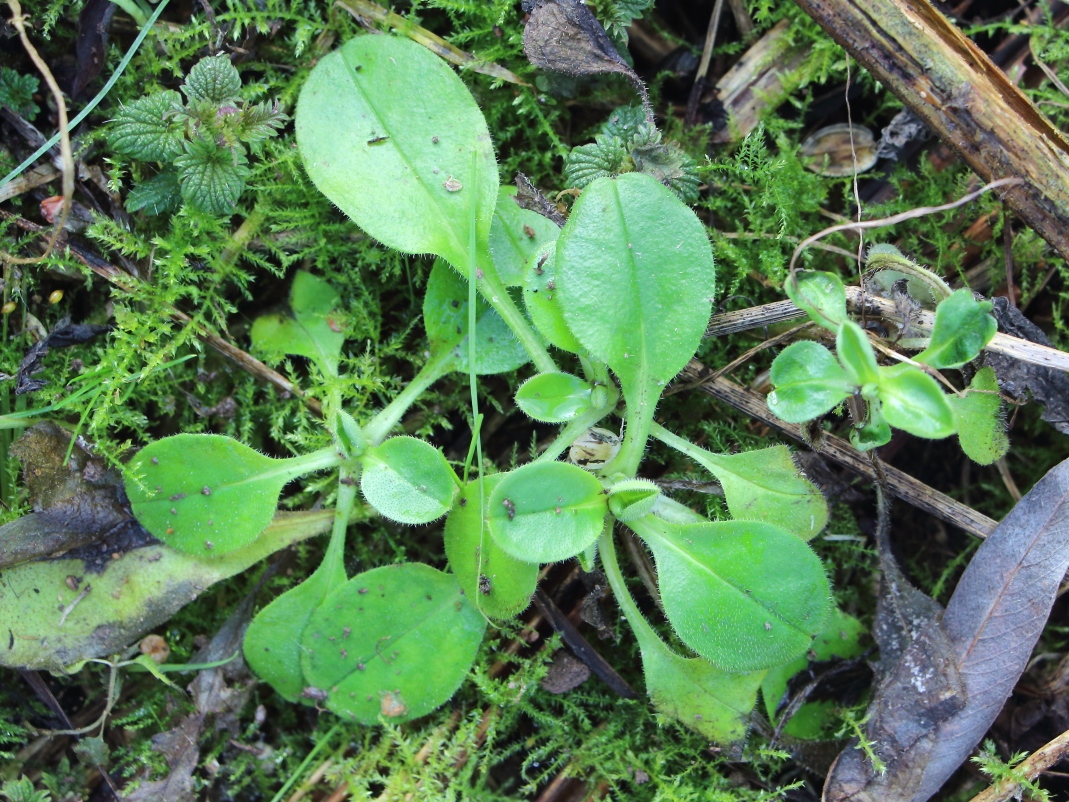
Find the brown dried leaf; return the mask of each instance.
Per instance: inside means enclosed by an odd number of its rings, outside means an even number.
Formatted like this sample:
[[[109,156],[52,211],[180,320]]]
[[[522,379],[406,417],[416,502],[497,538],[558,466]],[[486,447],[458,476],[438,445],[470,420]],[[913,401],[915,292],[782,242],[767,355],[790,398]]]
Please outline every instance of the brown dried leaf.
[[[1057,369],[1026,363],[1005,355],[985,351],[984,358],[985,364],[994,368],[1002,390],[1020,400],[1024,400],[1029,394],[1044,407],[1042,418],[1063,434],[1069,434],[1069,375]],[[998,320],[998,331],[1050,347],[1051,342],[1042,330],[1028,319],[1004,297],[995,297],[993,313]]]
[[[164,755],[171,773],[163,780],[142,782],[136,790],[123,795],[125,802],[190,802],[195,799],[193,774],[197,767],[199,758],[198,741],[203,723],[204,715],[189,715],[174,729],[160,733],[152,738],[153,750]]]
[[[961,579],[940,622],[930,622],[904,652],[870,704],[867,735],[888,767],[886,773],[878,777],[853,745],[840,755],[827,781],[823,798],[829,801],[886,802],[899,799],[920,802],[929,799],[968,756],[992,724],[1020,676],[1044,626],[1060,582],[1069,566],[1069,459],[1049,471],[1016,506],[979,548]]]
[[[524,3],[524,9],[530,14],[524,32],[524,49],[530,61],[537,66],[574,76],[616,72],[638,82],[638,77],[617,51],[604,29],[589,8],[576,0],[531,0]]]
[[[115,543],[99,555],[106,562],[111,553],[150,541],[151,537],[137,523],[127,506],[120,476],[106,468],[103,462],[92,457],[80,441],[71,446],[71,435],[53,422],[43,422],[29,429],[11,446],[10,453],[21,461],[34,512],[0,528],[0,567],[49,556],[56,556],[105,539],[120,537],[124,544]],[[87,570],[100,569],[95,563],[86,565]],[[70,447],[70,460],[65,459]]]

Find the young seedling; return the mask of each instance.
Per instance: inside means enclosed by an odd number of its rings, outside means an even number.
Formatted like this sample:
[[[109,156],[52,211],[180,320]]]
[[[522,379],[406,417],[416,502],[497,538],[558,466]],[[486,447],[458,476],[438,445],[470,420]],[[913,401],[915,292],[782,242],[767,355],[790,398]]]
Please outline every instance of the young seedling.
[[[222,437],[182,435],[145,448],[127,468],[135,514],[163,543],[211,562],[258,539],[286,482],[313,471],[336,470],[339,480],[332,538],[318,571],[260,611],[246,634],[245,655],[254,670],[289,700],[315,703],[356,722],[409,721],[448,701],[466,675],[490,620],[508,619],[528,606],[540,564],[579,557],[585,566],[600,563],[640,644],[648,692],[657,708],[721,744],[739,743],[766,671],[803,657],[830,617],[830,589],[821,562],[806,543],[826,525],[828,508],[816,488],[798,472],[784,446],[729,456],[710,453],[653,423],[662,390],[692,357],[703,336],[715,287],[715,266],[705,227],[670,187],[672,178],[640,170],[593,178],[579,196],[563,228],[518,207],[500,183],[485,121],[467,90],[450,68],[422,47],[402,38],[362,35],[317,62],[295,111],[298,142],[309,175],[322,191],[372,237],[400,251],[436,255],[423,303],[428,359],[411,384],[382,410],[364,421],[346,411],[340,374],[345,321],[333,289],[308,274],[297,273],[287,314],[260,319],[253,328],[254,345],[265,354],[299,354],[311,359],[323,381],[321,395],[332,447],[308,455],[275,461]],[[563,425],[556,439],[536,461],[496,475],[480,458],[476,408],[474,461],[460,478],[438,450],[417,438],[390,435],[408,408],[433,382],[452,371],[467,373],[473,389],[478,375],[516,370],[530,360],[537,372],[517,392],[517,406],[537,420]],[[426,524],[445,516],[444,543],[450,574],[420,563],[392,565],[345,577],[341,552],[358,489],[374,512],[403,524]],[[638,473],[651,435],[693,459],[722,482],[733,520],[713,522],[669,499]],[[666,616],[680,642],[698,656],[680,656],[639,614],[616,563],[613,531],[617,522],[634,532],[654,554]],[[837,404],[852,384],[889,386],[860,332],[839,321],[857,355],[839,380]],[[575,465],[557,458],[608,427],[613,413],[623,417],[623,439]],[[529,318],[520,311],[508,287],[520,287]],[[658,139],[643,120],[634,123],[650,144]]]
[[[885,445],[891,438],[891,426],[922,438],[939,439],[957,433],[964,452],[979,464],[990,464],[1005,454],[1008,444],[999,414],[1001,406],[994,372],[989,367],[977,371],[966,389],[945,394],[935,376],[946,386],[953,387],[938,371],[963,367],[975,359],[997,331],[989,302],[976,300],[970,290],[947,291],[936,307],[935,324],[929,338],[909,341],[920,353],[895,365],[879,365],[868,334],[847,315],[845,289],[836,275],[802,270],[787,281],[787,294],[816,324],[835,333],[835,353],[814,341],[800,341],[789,346],[773,361],[770,376],[774,388],[767,398],[770,410],[786,422],[801,423],[821,417],[848,399],[858,402],[849,439],[861,451]],[[877,246],[873,257],[882,270],[888,262],[919,279],[925,272],[888,246]],[[933,276],[922,286],[935,287],[942,283]]]

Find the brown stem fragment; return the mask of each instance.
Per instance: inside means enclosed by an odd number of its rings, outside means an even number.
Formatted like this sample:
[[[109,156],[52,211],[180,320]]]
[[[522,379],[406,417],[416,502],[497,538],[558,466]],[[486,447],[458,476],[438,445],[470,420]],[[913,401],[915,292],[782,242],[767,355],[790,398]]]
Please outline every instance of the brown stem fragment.
[[[1016,767],[1016,772],[1025,775],[1029,780],[1033,780],[1045,771],[1063,760],[1069,755],[1069,731],[1066,731],[1040,748]],[[1019,783],[1007,780],[986,789],[972,798],[971,802],[1005,802],[1005,800],[1020,798],[1022,788]]]
[[[1048,241],[1064,257],[1069,258],[1069,142],[986,55],[927,0],[794,0],[797,4],[915,113],[985,181],[1020,176],[1026,183],[1006,190],[1005,199],[1010,209]]]

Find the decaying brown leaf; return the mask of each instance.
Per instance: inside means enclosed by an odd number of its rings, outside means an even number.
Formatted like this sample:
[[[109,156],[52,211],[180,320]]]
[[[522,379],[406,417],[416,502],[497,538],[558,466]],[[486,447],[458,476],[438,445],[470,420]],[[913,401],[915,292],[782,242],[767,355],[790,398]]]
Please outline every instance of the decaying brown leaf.
[[[34,512],[0,528],[0,568],[43,557],[53,557],[73,551],[84,558],[86,571],[98,571],[111,559],[111,555],[155,541],[136,521],[128,507],[120,477],[91,455],[82,441],[71,444],[72,435],[51,421],[29,428],[11,447],[9,452],[23,463],[25,482],[30,494]]]
[[[1024,400],[1030,395],[1045,408],[1041,417],[1062,434],[1069,434],[1069,375],[1059,370],[1018,360],[1004,354],[985,352],[984,362],[995,369],[1001,389],[1019,400]],[[993,313],[998,323],[998,331],[1049,347],[1052,343],[1042,330],[1028,319],[1004,297],[995,297]]]
[[[529,15],[524,32],[524,51],[532,63],[542,68],[574,76],[615,73],[626,76],[639,91],[649,122],[653,125],[652,113],[645,85],[619,53],[606,32],[591,10],[578,0],[525,0],[522,7]]]
[[[968,756],[992,724],[1020,676],[1044,626],[1060,582],[1069,566],[1069,459],[1049,471],[1015,507],[976,551],[941,618],[924,625],[882,681],[870,708],[866,734],[888,769],[879,777],[860,751],[851,745],[840,755],[827,780],[823,798],[829,802],[923,802],[931,797]]]

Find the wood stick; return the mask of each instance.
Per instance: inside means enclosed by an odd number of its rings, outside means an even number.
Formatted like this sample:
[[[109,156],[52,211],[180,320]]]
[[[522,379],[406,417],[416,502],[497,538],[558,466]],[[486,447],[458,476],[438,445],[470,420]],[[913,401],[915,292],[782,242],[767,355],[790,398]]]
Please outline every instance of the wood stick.
[[[1046,770],[1065,759],[1069,753],[1069,730],[1043,746],[1015,767],[1015,772],[1026,776],[1029,780],[1033,780]],[[1022,788],[1020,784],[1011,780],[1006,780],[985,790],[972,798],[971,802],[1003,802],[1012,798],[1019,798]]]
[[[1069,142],[977,45],[972,42],[927,0],[794,0],[812,18],[914,112],[985,181],[1020,176],[1026,183],[1005,190],[1005,201],[1016,214],[1048,241],[1063,258],[1069,258]]]
[[[680,376],[683,381],[696,382],[703,391],[775,429],[806,444],[814,451],[869,479],[875,479],[874,469],[865,455],[855,449],[848,441],[833,435],[825,435],[819,444],[808,444],[800,426],[783,422],[769,411],[764,397],[722,377],[701,383],[701,379],[712,372],[697,360],[692,359]],[[984,538],[997,526],[997,522],[892,466],[884,465],[883,470],[888,482],[889,490],[898,498],[978,537]]]

